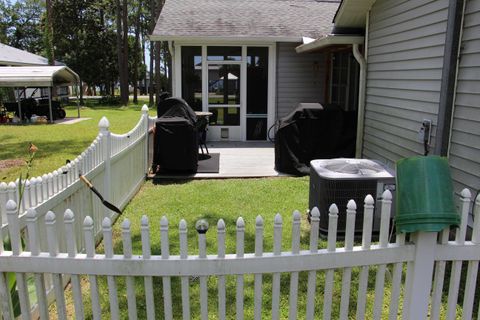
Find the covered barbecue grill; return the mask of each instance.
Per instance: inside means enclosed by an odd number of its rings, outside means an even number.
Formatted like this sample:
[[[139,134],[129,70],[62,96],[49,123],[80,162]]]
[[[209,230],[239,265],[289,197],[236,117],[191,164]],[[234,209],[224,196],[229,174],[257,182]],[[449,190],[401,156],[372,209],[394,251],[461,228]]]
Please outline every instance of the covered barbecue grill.
[[[307,104],[301,104],[288,115],[280,120],[275,138],[275,169],[280,172],[297,175],[308,175],[310,161],[316,159],[324,159],[344,157],[354,157],[355,153],[356,115],[356,111],[344,111],[336,105],[329,105],[323,106],[317,103],[311,103]]]
[[[196,172],[198,160],[198,137],[196,125],[196,114],[184,99],[176,98],[168,98],[158,103],[157,113],[159,117],[155,125],[154,155],[152,168],[154,172],[161,171],[183,171]]]

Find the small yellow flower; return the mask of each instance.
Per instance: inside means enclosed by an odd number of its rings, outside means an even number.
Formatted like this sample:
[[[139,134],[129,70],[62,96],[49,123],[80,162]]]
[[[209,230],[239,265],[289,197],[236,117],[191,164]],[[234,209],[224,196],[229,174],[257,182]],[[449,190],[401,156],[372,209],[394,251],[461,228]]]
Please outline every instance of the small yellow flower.
[[[29,151],[30,153],[34,153],[38,151],[38,148],[32,143],[30,143]]]

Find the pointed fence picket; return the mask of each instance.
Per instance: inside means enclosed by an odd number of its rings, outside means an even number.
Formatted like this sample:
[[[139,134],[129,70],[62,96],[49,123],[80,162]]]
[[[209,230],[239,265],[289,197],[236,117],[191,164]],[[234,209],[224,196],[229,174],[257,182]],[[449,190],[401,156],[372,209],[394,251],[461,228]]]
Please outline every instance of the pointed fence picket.
[[[355,223],[356,205],[354,201],[350,200],[347,205],[347,209],[346,214],[347,218],[346,222],[345,239],[345,244],[344,248],[345,252],[352,252],[354,243]],[[340,311],[340,319],[347,319],[348,317],[351,283],[352,267],[348,267],[343,269],[342,284],[341,300]]]
[[[325,280],[324,298],[323,311],[323,319],[327,320],[331,319],[332,307],[333,294],[334,282],[334,274],[335,270],[332,268],[326,269]],[[332,204],[329,209],[328,239],[327,248],[327,253],[332,253],[336,251],[337,224],[338,222],[338,207],[334,204]]]
[[[126,276],[127,294],[128,315],[130,319],[137,320],[137,311],[136,302],[135,287],[134,276]],[[130,221],[126,218],[122,224],[123,256],[125,260],[132,259],[132,244],[130,228]],[[166,316],[166,320],[172,318]],[[168,310],[165,310],[166,315]],[[166,287],[164,282],[164,289]],[[170,290],[169,286],[167,290]]]
[[[326,248],[319,247],[318,230],[320,214],[317,208],[312,209],[309,243],[301,244],[301,214],[296,210],[292,216],[290,251],[282,251],[283,220],[278,213],[273,220],[273,252],[265,252],[264,220],[260,215],[255,219],[254,252],[245,253],[246,223],[241,217],[237,219],[235,232],[236,248],[234,253],[227,254],[225,244],[226,226],[223,220],[217,222],[217,255],[208,255],[206,236],[208,229],[205,224],[198,227],[198,254],[188,253],[188,233],[186,221],[182,219],[179,224],[179,255],[170,255],[169,222],[165,216],[160,221],[160,255],[151,253],[150,233],[151,227],[146,216],[141,217],[141,254],[133,252],[131,222],[125,219],[121,226],[122,255],[114,252],[112,220],[106,216],[100,226],[103,234],[104,254],[95,252],[95,221],[89,216],[83,219],[83,231],[75,228],[75,216],[72,210],[66,209],[64,215],[50,211],[44,217],[33,208],[29,208],[26,218],[29,240],[25,249],[20,239],[22,222],[16,213],[16,204],[12,199],[6,208],[11,249],[5,250],[0,244],[0,285],[1,311],[4,319],[12,319],[12,310],[6,275],[7,272],[15,272],[23,318],[29,318],[30,303],[25,278],[28,273],[34,273],[36,298],[41,319],[48,319],[48,298],[45,278],[52,278],[58,319],[66,319],[67,313],[64,290],[66,278],[70,278],[75,317],[81,319],[90,316],[94,319],[101,319],[102,313],[98,277],[106,276],[108,291],[108,306],[111,318],[120,318],[126,313],[131,320],[140,316],[139,303],[142,299],[147,319],[174,317],[174,310],[181,310],[182,319],[198,318],[207,320],[214,311],[208,308],[209,290],[217,290],[218,298],[217,318],[228,319],[234,314],[238,320],[252,314],[254,319],[260,319],[270,312],[273,319],[283,318],[287,313],[280,306],[288,308],[288,319],[299,319],[300,307],[305,308],[306,319],[329,318],[350,319],[387,318],[422,319],[427,317],[427,310],[431,309],[430,319],[455,318],[460,304],[463,309],[463,319],[471,319],[479,311],[472,309],[479,299],[479,293],[475,290],[480,252],[480,196],[476,199],[474,206],[474,227],[472,240],[466,240],[466,222],[471,196],[468,191],[462,192],[461,206],[462,224],[456,231],[455,241],[448,242],[448,230],[441,232],[439,242],[436,234],[411,234],[408,243],[404,234],[397,234],[394,243],[390,242],[390,226],[391,194],[387,190],[380,201],[381,228],[378,242],[372,242],[372,222],[375,211],[373,197],[365,197],[362,243],[357,246],[354,240],[357,205],[352,199],[342,211],[333,204],[329,211],[329,232]],[[341,248],[336,244],[338,215],[346,215],[345,242]],[[87,275],[89,287],[91,308],[84,309],[80,275]],[[448,293],[443,288],[446,264],[452,264]],[[145,297],[139,296],[135,286],[135,277],[143,277]],[[282,274],[289,274],[289,292],[282,293],[280,286]],[[235,290],[235,308],[227,308],[227,290]],[[161,278],[163,295],[155,296],[154,279]],[[41,230],[48,236],[46,250],[39,246]],[[199,300],[191,300],[190,287],[198,285]],[[374,287],[368,286],[369,270],[376,270]],[[264,274],[271,274],[271,291],[267,292],[264,280]],[[208,287],[208,277],[217,277],[217,289]],[[305,290],[298,284],[304,271],[308,278]],[[391,294],[389,301],[384,300],[384,291],[388,281]],[[461,266],[464,260],[469,266],[462,282]],[[266,295],[271,296],[271,310],[264,310]],[[83,240],[84,253],[79,254],[76,239]],[[446,315],[440,313],[442,299],[447,301]],[[118,285],[118,277],[125,277],[126,289]],[[162,303],[162,314],[156,314],[155,303]],[[253,285],[245,281],[245,275],[253,275]],[[172,294],[178,287],[180,299],[173,299]],[[335,274],[342,279],[340,284],[335,286]],[[227,283],[226,276],[233,276],[235,281]],[[124,306],[119,301],[120,297],[127,298]],[[192,314],[192,304],[200,314]],[[246,293],[254,298],[247,303]],[[464,292],[463,300],[459,300],[459,292]],[[373,291],[373,301],[366,301]],[[408,270],[406,276],[402,273],[406,265]],[[391,271],[391,277],[386,277],[387,269]],[[324,283],[316,278],[323,275]],[[172,280],[179,277],[178,285]],[[429,265],[431,270],[421,269]],[[358,286],[351,284],[358,280]]]
[[[261,319],[262,307],[262,274],[255,274],[254,277],[254,319]],[[255,245],[255,256],[260,258],[263,254],[263,238],[264,222],[262,216],[257,216],[256,220]]]
[[[280,299],[280,284],[281,276],[279,272],[274,272],[272,278],[272,319],[279,319]],[[281,215],[277,213],[274,220],[274,256],[281,256],[282,237],[283,221]]]
[[[109,292],[109,296],[110,310],[112,318],[118,319],[120,316],[117,288],[115,277],[111,276],[107,276],[107,281]],[[102,223],[103,231],[103,239],[105,254],[105,258],[109,259],[113,258],[113,242],[111,221],[109,217],[105,217]]]
[[[311,270],[308,274],[307,302],[306,311],[306,316],[307,320],[313,320],[314,318],[315,303],[316,287],[316,280],[317,274],[316,270]],[[319,228],[320,214],[319,209],[315,207],[312,211],[311,218],[310,246],[309,246],[311,255],[318,253],[318,246]]]
[[[220,319],[226,319],[226,294],[225,275],[219,274],[218,277],[218,314]],[[217,234],[218,252],[217,257],[220,261],[225,258],[225,224],[223,219],[220,219],[217,224]]]
[[[384,248],[388,247],[389,239],[388,240],[389,232],[390,213],[392,201],[391,202],[392,196],[390,191],[386,190],[382,195],[381,206],[381,222],[379,240],[379,247]],[[382,315],[383,301],[386,269],[387,265],[385,264],[378,265],[375,283],[375,294],[374,307],[373,320],[380,320]]]
[[[460,283],[461,270],[463,261],[459,260],[452,261],[451,275],[450,280],[448,296],[447,313],[447,319],[451,320],[455,319],[456,313],[456,309],[458,298]],[[469,190],[464,189],[461,194],[461,224],[459,229],[456,234],[455,241],[455,245],[464,245],[465,241],[466,234],[469,209],[471,194]]]
[[[148,219],[146,215],[143,215],[141,222],[141,232],[142,250],[142,254],[144,259],[150,259],[151,255],[149,224]],[[147,319],[151,320],[155,318],[155,313],[153,293],[153,280],[151,276],[146,276],[144,279],[145,292],[145,296],[147,309]],[[182,300],[182,303],[185,304],[185,300]],[[186,228],[186,224],[183,226]],[[185,229],[185,235],[186,231]]]

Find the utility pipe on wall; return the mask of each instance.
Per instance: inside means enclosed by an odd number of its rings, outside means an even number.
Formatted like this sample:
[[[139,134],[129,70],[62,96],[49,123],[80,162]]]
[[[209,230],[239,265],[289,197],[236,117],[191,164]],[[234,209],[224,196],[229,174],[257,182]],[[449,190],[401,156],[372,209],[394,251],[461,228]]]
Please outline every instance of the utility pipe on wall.
[[[362,54],[359,49],[359,44],[353,44],[353,54],[360,67],[359,89],[358,108],[357,130],[356,137],[356,147],[355,158],[361,158],[362,154],[363,144],[364,118],[365,110],[366,74],[366,62],[365,58]]]

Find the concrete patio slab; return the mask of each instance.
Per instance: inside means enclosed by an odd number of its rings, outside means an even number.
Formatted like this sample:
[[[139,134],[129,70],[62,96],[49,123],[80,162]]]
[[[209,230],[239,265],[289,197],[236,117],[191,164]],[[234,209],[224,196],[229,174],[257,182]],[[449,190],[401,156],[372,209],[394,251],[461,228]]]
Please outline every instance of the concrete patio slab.
[[[68,118],[67,116],[67,118],[55,120],[55,124],[69,125],[72,124],[87,120],[92,119],[90,118]]]
[[[156,179],[180,179],[191,178],[196,179],[219,178],[244,178],[267,177],[289,176],[289,175],[277,172],[274,168],[274,147],[273,143],[267,142],[208,142],[207,145],[210,153],[220,153],[220,160],[219,173],[200,173],[184,176],[163,174],[149,177]]]

